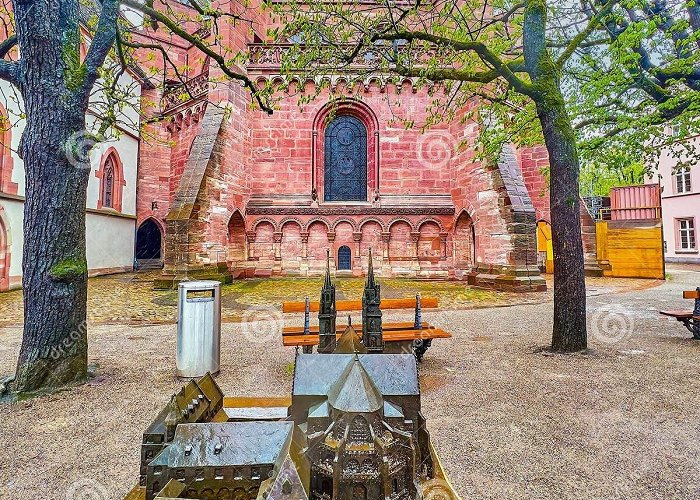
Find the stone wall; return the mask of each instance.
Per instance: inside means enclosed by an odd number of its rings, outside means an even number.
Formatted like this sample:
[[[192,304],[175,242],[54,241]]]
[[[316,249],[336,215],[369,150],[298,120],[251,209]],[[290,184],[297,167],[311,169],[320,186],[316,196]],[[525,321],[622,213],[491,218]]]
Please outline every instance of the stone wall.
[[[216,67],[201,66],[196,70],[211,81],[203,92],[184,102],[165,99],[159,122],[149,125],[151,134],[161,140],[142,147],[139,183],[139,223],[153,217],[164,230],[165,273],[171,278],[179,274],[229,271],[237,276],[312,275],[323,273],[327,248],[331,251],[333,268],[340,274],[360,276],[366,271],[371,247],[376,272],[381,275],[471,280],[474,284],[507,289],[541,289],[544,284],[535,268],[535,210],[530,197],[532,188],[518,166],[524,155],[509,150],[496,165],[475,158],[474,146],[478,125],[462,118],[480,104],[473,100],[454,121],[422,130],[437,89],[415,89],[411,81],[395,82],[379,78],[352,84],[335,77],[309,102],[302,104],[309,95],[316,94],[318,82],[288,82],[271,116],[250,106],[249,92],[236,82],[221,83]],[[351,115],[362,123],[366,131],[367,199],[354,202],[325,202],[325,131],[331,120],[338,115]],[[243,27],[231,27],[221,34],[237,48],[244,49],[252,34]],[[273,71],[253,69],[247,75],[259,84],[280,79]],[[227,110],[218,125],[208,118],[214,108]],[[339,250],[350,251],[350,262],[339,262]],[[178,61],[192,56],[178,52]],[[198,75],[190,75],[195,86]]]

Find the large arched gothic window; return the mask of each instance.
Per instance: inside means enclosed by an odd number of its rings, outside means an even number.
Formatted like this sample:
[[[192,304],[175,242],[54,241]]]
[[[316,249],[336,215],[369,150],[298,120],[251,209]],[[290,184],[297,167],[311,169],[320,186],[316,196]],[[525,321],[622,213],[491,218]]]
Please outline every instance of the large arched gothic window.
[[[365,126],[358,118],[348,115],[342,115],[333,119],[325,129],[325,137],[324,150],[325,154],[324,165],[324,201],[367,201],[367,130]]]

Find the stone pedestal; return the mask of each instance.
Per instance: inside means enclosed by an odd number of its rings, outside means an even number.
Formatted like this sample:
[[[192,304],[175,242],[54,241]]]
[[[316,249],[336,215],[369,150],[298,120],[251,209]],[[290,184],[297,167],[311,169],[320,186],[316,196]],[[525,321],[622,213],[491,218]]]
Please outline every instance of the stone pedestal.
[[[546,282],[540,274],[540,270],[535,266],[495,265],[491,265],[480,263],[468,275],[467,280],[469,284],[478,288],[488,289],[513,292],[535,292],[546,291],[547,287]]]
[[[177,289],[179,283],[183,281],[204,280],[209,280],[218,281],[224,284],[231,284],[234,278],[228,268],[227,263],[219,263],[206,266],[194,266],[178,269],[177,271],[169,270],[164,270],[162,275],[154,280],[154,289]]]

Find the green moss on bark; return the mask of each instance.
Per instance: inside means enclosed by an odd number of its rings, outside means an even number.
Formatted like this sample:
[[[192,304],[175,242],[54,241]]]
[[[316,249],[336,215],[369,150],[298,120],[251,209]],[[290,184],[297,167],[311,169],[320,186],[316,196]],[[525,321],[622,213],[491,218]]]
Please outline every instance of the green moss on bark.
[[[71,91],[75,91],[81,87],[87,75],[87,69],[86,65],[81,63],[80,58],[80,32],[77,30],[67,32],[63,46],[63,59],[65,66],[65,74],[66,88]]]
[[[70,259],[66,259],[57,263],[49,270],[49,274],[53,280],[63,282],[71,282],[83,278],[87,273],[87,264],[85,260]]]

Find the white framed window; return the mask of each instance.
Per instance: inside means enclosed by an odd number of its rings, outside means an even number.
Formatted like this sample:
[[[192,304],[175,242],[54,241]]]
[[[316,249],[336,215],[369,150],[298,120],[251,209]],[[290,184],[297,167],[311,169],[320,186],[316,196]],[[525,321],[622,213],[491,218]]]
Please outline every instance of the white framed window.
[[[674,173],[676,193],[680,194],[685,193],[691,192],[691,176],[689,167],[684,167],[679,169]]]
[[[685,219],[678,219],[678,248],[681,250],[696,250],[696,239],[694,223],[694,219],[690,218]]]

